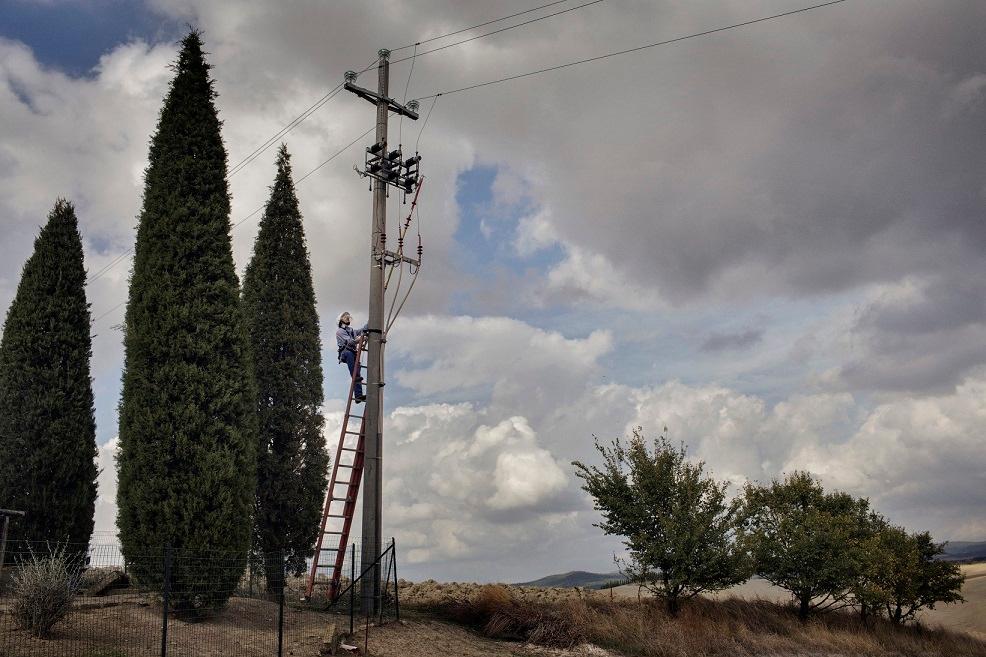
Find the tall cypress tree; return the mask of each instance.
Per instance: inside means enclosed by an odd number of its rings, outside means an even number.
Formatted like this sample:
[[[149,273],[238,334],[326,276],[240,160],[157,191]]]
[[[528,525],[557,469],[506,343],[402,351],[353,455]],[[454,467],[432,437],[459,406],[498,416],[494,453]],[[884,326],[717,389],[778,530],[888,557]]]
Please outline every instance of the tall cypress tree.
[[[87,544],[92,535],[97,473],[94,410],[90,371],[91,346],[89,305],[86,300],[83,249],[72,204],[59,199],[35,242],[33,254],[25,264],[15,297],[9,309],[0,346],[0,502],[5,507],[26,511],[25,518],[16,519],[12,533],[20,541],[45,541]]]
[[[294,573],[302,573],[306,558],[312,555],[320,518],[320,504],[325,493],[328,456],[322,434],[323,418],[319,410],[323,400],[319,329],[309,256],[298,202],[291,175],[290,157],[283,143],[277,157],[277,174],[260,226],[252,257],[245,274],[243,290],[249,335],[256,366],[258,390],[257,405],[259,424],[258,471],[254,527],[254,550],[267,556],[267,588],[277,590],[280,571],[275,555],[283,550]]]
[[[214,102],[216,96],[198,32],[185,37],[151,144],[125,323],[125,362],[120,417],[118,521],[123,551],[140,579],[150,583],[161,581],[159,561],[146,559],[168,543],[174,551],[172,597],[178,610],[210,609],[223,604],[242,573],[250,541],[250,520],[255,487],[256,457],[255,383],[231,246],[226,155]],[[201,559],[206,551],[218,558]]]

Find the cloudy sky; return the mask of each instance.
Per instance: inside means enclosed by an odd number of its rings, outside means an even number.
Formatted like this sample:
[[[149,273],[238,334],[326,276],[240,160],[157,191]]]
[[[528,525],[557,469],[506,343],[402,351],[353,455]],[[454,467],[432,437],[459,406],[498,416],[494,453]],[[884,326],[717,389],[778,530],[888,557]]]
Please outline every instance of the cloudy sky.
[[[637,424],[654,437],[665,427],[717,476],[737,484],[807,468],[831,486],[865,496],[890,519],[944,539],[986,540],[986,147],[986,4],[976,0],[850,0],[826,8],[478,89],[422,101],[428,124],[392,121],[391,131],[424,155],[420,221],[426,254],[421,279],[389,338],[384,534],[397,536],[408,577],[515,581],[572,569],[608,570],[619,541],[601,536],[569,462],[594,458],[592,441],[626,435]],[[410,44],[533,7],[539,2],[270,2],[7,0],[0,8],[0,308],[8,307],[38,228],[58,195],[75,202],[85,243],[94,326],[94,371],[101,467],[97,530],[113,532],[116,416],[122,355],[120,330],[129,264],[148,148],[181,34],[190,25],[202,29],[212,65],[230,163],[235,165],[341,81],[344,70],[364,68],[384,46],[398,59],[415,54]],[[415,98],[805,7],[794,0],[609,0],[419,57],[392,65],[392,94]],[[352,170],[367,137],[299,184],[323,327],[328,441],[334,445],[346,383],[332,346],[332,319],[344,308],[366,318],[370,195]],[[286,136],[298,179],[370,128],[374,116],[365,101],[340,93]],[[231,178],[233,238],[238,269],[245,268],[274,168],[270,149]],[[572,1],[421,46],[419,52],[583,3]],[[407,210],[394,197],[390,218]]]

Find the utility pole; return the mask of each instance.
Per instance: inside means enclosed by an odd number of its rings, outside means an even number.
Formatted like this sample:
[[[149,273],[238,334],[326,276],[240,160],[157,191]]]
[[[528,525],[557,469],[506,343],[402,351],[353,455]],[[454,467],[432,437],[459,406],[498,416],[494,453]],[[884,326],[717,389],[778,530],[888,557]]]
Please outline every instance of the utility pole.
[[[388,97],[390,51],[382,48],[379,53],[377,93],[355,86],[356,73],[347,71],[345,89],[376,105],[376,143],[368,149],[367,169],[360,174],[373,178],[372,226],[370,248],[370,277],[367,349],[366,405],[364,409],[364,460],[361,564],[364,570],[380,556],[382,545],[382,468],[383,444],[383,361],[385,299],[385,270],[393,261],[393,254],[386,251],[386,208],[389,185],[407,184],[407,176],[400,176],[404,164],[399,149],[388,154],[387,135],[389,114],[393,111],[415,120],[419,117],[414,111]],[[371,615],[378,612],[378,605],[381,599],[381,572],[378,564],[362,579],[361,592],[364,613]],[[417,182],[416,171],[413,182]]]

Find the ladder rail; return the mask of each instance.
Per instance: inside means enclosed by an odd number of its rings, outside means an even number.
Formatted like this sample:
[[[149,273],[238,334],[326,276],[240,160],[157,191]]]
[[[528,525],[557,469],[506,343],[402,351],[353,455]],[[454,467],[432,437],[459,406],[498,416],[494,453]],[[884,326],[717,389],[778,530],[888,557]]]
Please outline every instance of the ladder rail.
[[[311,568],[306,588],[306,598],[311,599],[314,589],[321,556],[328,518],[339,516],[330,512],[333,502],[339,501],[334,492],[338,478],[338,473],[343,453],[353,449],[344,447],[346,436],[354,433],[348,431],[350,419],[354,417],[351,412],[354,399],[355,388],[362,371],[362,356],[365,340],[362,336],[357,343],[354,366],[338,445],[327,490]],[[358,416],[360,425],[354,459],[343,507],[343,530],[339,537],[330,585],[330,595],[334,596],[341,578],[342,565],[345,557],[344,548],[348,540],[363,468],[363,451],[364,433],[362,416]]]

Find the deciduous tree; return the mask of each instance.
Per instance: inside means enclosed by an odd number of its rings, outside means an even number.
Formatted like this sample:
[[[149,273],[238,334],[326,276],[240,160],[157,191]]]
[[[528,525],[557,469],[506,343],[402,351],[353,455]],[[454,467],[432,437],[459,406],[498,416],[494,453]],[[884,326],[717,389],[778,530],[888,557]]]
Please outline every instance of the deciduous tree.
[[[883,612],[893,623],[902,624],[913,620],[922,608],[934,609],[937,603],[949,604],[964,601],[960,593],[964,578],[958,565],[937,558],[944,553],[944,543],[935,543],[928,532],[910,533],[905,529],[882,521],[866,545],[865,567],[859,582],[853,591],[856,604],[865,612]]]
[[[704,474],[704,464],[688,462],[684,447],[673,447],[663,435],[649,449],[639,427],[626,446],[617,440],[608,447],[595,443],[603,462],[601,467],[573,463],[586,491],[592,496],[604,519],[598,526],[607,533],[622,536],[630,555],[623,567],[626,574],[665,600],[669,613],[676,614],[682,601],[703,592],[724,589],[746,580],[750,574],[747,557],[733,541],[739,502],[726,500],[726,485]]]
[[[806,619],[811,611],[838,608],[849,604],[850,589],[862,572],[870,520],[868,502],[843,493],[826,493],[820,484],[807,472],[795,472],[781,481],[775,480],[768,486],[749,484],[745,491],[744,526],[740,540],[753,556],[757,574],[775,585],[790,591],[797,602],[800,616]]]

